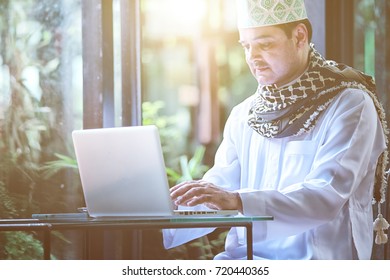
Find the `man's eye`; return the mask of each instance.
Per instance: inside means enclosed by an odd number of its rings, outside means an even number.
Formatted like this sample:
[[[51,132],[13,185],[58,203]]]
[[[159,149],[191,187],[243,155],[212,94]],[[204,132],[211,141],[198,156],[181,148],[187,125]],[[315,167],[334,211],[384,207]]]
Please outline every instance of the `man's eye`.
[[[271,47],[272,49],[272,43],[270,42],[265,42],[263,43],[258,43],[251,46],[250,44],[242,44],[242,48],[246,51],[248,51],[252,48],[254,50],[261,50],[265,51],[270,49]]]
[[[265,50],[267,50],[271,48],[272,44],[269,42],[264,42],[266,43],[261,43],[258,45],[260,49]]]

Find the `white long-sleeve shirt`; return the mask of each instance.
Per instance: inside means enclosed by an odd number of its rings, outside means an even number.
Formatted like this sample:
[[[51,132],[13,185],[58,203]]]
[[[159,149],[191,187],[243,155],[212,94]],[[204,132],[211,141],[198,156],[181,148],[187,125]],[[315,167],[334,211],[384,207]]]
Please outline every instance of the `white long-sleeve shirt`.
[[[355,89],[348,89],[340,93],[321,117],[313,130],[300,136],[272,139],[262,137],[247,125],[248,113],[254,96],[251,96],[233,109],[226,123],[222,142],[216,153],[214,166],[205,174],[204,179],[226,189],[238,191],[242,200],[244,215],[269,215],[274,217],[274,221],[254,222],[254,259],[370,259],[373,241],[372,192],[377,159],[385,148],[385,137],[371,98],[365,92]],[[216,259],[246,259],[245,229],[232,228],[227,237],[224,252],[216,256]],[[169,248],[177,246],[208,233],[213,229],[180,229],[163,231],[165,248]]]

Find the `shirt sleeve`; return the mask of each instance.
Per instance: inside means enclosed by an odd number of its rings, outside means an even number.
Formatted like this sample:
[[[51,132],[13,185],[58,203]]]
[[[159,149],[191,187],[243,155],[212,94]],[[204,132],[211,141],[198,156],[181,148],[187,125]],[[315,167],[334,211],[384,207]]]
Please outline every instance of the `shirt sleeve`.
[[[215,157],[215,162],[212,168],[203,176],[203,180],[210,182],[218,186],[231,191],[240,189],[240,172],[241,168],[236,148],[237,147],[236,138],[232,137],[237,126],[239,126],[239,121],[237,118],[236,108],[235,107],[226,122],[224,131],[223,135],[223,139],[217,150]]]

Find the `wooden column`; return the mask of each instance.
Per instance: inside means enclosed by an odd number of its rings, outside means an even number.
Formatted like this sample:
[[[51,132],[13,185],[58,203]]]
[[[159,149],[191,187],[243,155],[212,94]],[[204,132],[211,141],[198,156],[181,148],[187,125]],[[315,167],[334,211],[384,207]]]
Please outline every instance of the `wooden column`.
[[[325,5],[326,19],[326,58],[329,59],[352,66],[354,61],[353,58],[353,49],[354,11],[354,0],[345,0],[341,1],[337,0],[327,0]]]
[[[140,5],[139,0],[120,0],[121,20],[121,43],[122,87],[122,126],[138,125],[142,125],[141,100],[141,38]]]
[[[83,41],[82,45],[83,49],[83,128],[89,128],[110,127],[114,126],[114,120],[115,116],[114,111],[113,52],[113,33],[112,10],[112,0],[84,0],[82,3],[82,31]]]
[[[375,0],[375,7],[376,30],[375,39],[375,77],[377,88],[377,92],[387,114],[387,121],[390,125],[390,99],[388,95],[390,94],[390,52],[389,54],[390,46],[390,2],[387,0]],[[387,244],[379,246],[374,244],[373,259],[390,259],[390,240]],[[388,189],[386,200],[383,204],[381,210],[388,221],[390,221],[390,193]]]
[[[115,122],[114,99],[113,43],[113,15],[112,0],[82,0],[82,26],[83,70],[83,129],[107,127],[113,127]],[[111,255],[111,251],[106,249],[108,243],[112,246],[112,240],[110,233],[98,230],[89,232],[88,239],[87,254],[90,259],[104,259]]]

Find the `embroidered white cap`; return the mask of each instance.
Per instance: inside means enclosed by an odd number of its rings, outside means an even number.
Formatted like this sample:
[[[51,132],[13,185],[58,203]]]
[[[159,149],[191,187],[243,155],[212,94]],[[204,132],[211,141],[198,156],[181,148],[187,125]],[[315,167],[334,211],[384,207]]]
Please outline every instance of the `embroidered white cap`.
[[[304,0],[236,0],[237,6],[237,24],[238,28],[243,28],[260,27],[281,24],[302,20],[307,18],[307,15]]]

